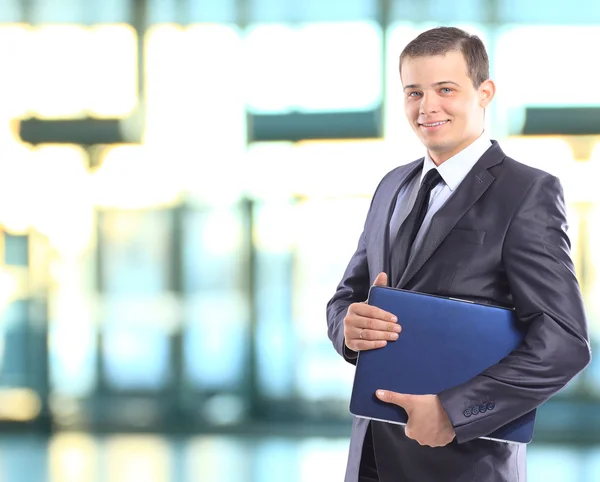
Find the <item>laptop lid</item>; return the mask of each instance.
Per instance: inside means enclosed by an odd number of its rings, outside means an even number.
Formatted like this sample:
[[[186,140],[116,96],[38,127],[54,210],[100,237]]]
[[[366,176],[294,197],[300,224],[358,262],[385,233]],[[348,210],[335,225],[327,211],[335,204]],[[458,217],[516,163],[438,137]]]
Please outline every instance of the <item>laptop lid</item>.
[[[499,307],[393,288],[375,286],[370,289],[368,303],[381,308],[396,315],[402,328],[398,340],[388,343],[384,348],[359,352],[350,404],[350,412],[355,416],[394,423],[403,424],[407,422],[406,412],[400,407],[380,401],[375,395],[377,388],[411,394],[435,394],[447,389],[464,383],[498,362],[521,344],[526,331],[518,325],[514,310]],[[515,443],[528,443],[532,440],[536,409],[482,438]],[[482,400],[477,410],[487,411],[495,408],[493,401]]]

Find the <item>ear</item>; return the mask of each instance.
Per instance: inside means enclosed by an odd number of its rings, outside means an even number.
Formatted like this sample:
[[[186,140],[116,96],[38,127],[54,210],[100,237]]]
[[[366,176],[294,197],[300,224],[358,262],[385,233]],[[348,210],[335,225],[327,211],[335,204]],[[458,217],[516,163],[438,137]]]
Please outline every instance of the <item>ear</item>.
[[[489,105],[493,98],[495,94],[496,88],[494,83],[492,80],[488,79],[481,84],[478,89],[479,103],[480,107],[485,108]]]

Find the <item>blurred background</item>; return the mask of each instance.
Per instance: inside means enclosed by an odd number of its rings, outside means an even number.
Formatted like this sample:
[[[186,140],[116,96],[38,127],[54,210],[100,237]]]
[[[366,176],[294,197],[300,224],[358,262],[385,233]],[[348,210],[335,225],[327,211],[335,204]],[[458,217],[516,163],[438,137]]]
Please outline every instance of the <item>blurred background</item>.
[[[600,172],[600,91],[597,87],[596,47],[600,44],[600,3],[578,0],[459,0],[302,0],[0,0],[0,480],[63,482],[254,482],[343,480],[351,423],[348,407],[354,369],[338,356],[327,338],[325,308],[355,247],[373,190],[386,171],[424,155],[404,118],[397,59],[405,44],[423,30],[442,24],[458,26],[481,36],[487,46],[498,91],[487,126],[509,155],[560,176],[567,196],[574,259],[585,299],[594,347],[600,336],[600,193],[596,180]],[[600,362],[596,356],[587,370],[539,410],[535,439],[529,449],[529,481],[600,481]]]

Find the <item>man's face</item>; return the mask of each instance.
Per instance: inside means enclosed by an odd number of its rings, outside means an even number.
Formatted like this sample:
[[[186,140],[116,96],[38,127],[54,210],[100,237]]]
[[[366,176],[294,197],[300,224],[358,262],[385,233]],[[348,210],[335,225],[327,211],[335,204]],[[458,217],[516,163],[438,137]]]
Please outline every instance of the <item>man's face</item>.
[[[438,165],[462,150],[479,137],[484,129],[484,109],[492,99],[495,91],[494,83],[488,79],[477,90],[469,76],[465,58],[461,52],[450,52],[445,55],[405,58],[401,67],[401,79],[404,89],[404,102],[407,119],[432,158]]]

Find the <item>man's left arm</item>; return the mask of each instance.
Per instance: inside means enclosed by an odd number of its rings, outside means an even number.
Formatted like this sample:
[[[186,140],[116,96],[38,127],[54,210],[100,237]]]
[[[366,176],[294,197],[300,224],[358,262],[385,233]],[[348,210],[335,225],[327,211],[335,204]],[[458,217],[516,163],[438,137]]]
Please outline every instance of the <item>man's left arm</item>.
[[[567,233],[566,210],[561,183],[555,176],[547,175],[534,181],[527,192],[508,229],[503,249],[503,260],[518,319],[528,325],[528,331],[521,346],[498,363],[466,383],[439,393],[439,399],[453,426],[459,444],[488,434],[537,407],[566,385],[575,375],[585,368],[591,358],[586,319],[580,291],[570,254],[570,243]],[[469,409],[474,406],[486,406],[485,411],[473,414]]]

